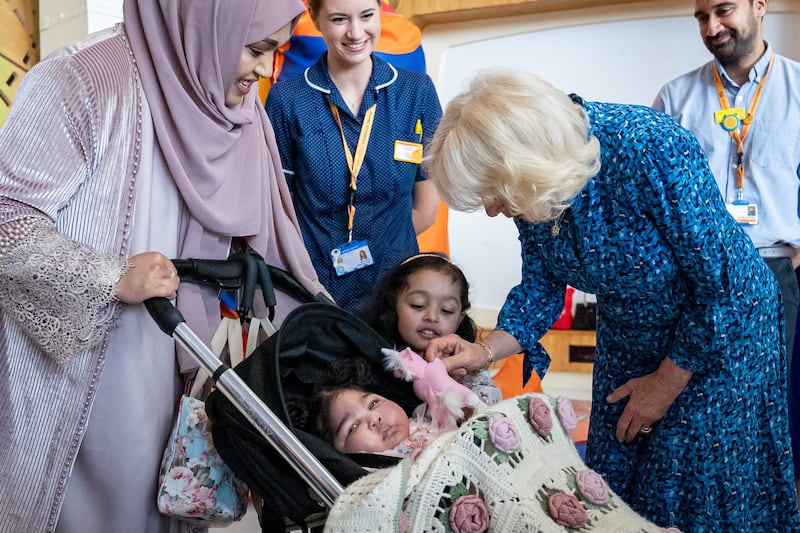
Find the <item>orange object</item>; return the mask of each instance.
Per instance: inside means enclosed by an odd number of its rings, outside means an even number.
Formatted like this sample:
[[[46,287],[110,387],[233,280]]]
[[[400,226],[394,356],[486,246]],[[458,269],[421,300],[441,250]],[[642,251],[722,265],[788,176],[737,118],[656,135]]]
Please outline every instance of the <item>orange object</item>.
[[[268,93],[271,86],[271,81],[266,78],[259,78],[258,85],[258,92],[260,100],[263,106],[266,102],[266,98]]]
[[[589,419],[585,418],[586,419],[579,419],[578,423],[575,429],[570,434],[572,441],[577,444],[586,442],[588,437]]]
[[[490,371],[495,385],[501,389],[503,399],[506,399],[528,393],[542,393],[543,391],[540,378],[534,371],[526,384],[522,385],[523,365],[523,354],[515,354],[494,363],[490,367]]]
[[[449,258],[448,217],[448,206],[443,202],[441,202],[436,220],[432,226],[417,236],[420,253],[431,252],[437,252],[446,254]]]

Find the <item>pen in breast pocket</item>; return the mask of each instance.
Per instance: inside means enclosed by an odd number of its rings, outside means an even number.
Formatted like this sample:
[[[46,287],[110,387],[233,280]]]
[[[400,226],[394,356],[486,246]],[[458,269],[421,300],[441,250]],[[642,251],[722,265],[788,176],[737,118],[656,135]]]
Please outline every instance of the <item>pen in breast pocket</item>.
[[[422,139],[422,126],[421,119],[417,119],[415,127],[415,132],[419,137],[420,143]]]

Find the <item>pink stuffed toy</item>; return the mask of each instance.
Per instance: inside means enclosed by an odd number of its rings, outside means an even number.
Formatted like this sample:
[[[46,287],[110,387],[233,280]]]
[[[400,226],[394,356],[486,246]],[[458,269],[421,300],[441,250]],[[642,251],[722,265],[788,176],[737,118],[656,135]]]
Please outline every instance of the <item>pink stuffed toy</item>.
[[[387,370],[393,371],[396,377],[413,382],[413,389],[418,398],[426,403],[433,423],[441,429],[449,429],[457,427],[458,423],[465,415],[464,407],[468,407],[474,409],[482,404],[477,395],[450,377],[443,362],[439,359],[428,362],[408,347],[399,352],[385,347],[382,351],[385,357],[384,365]]]

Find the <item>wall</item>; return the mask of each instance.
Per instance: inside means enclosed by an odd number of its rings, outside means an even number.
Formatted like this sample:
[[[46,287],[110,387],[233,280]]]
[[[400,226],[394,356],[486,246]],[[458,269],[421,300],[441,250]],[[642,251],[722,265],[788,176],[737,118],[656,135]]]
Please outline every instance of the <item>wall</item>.
[[[111,26],[122,19],[122,0],[40,0],[41,49],[43,58],[47,53],[80,39],[87,34]]]
[[[424,26],[423,42],[429,67],[444,105],[465,86],[465,82],[482,68],[505,67],[535,72],[566,92],[575,92],[587,99],[649,105],[661,85],[673,78],[708,61],[711,57],[700,40],[696,22],[685,5],[669,7],[670,2],[660,2],[638,10],[632,7],[604,9],[598,8]],[[476,320],[485,325],[492,325],[509,289],[519,281],[521,263],[516,229],[511,221],[502,217],[491,219],[483,213],[462,213],[451,211],[449,224],[451,256],[464,269],[472,285],[472,300]],[[765,35],[779,52],[800,61],[800,2],[772,0],[765,22]]]
[[[87,9],[86,0],[39,0],[41,49],[42,57],[54,50],[81,38],[87,34]]]

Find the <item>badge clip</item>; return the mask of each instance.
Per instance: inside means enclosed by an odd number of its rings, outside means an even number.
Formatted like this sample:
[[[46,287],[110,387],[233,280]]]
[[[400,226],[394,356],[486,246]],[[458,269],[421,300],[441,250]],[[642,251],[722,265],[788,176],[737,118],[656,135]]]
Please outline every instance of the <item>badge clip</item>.
[[[715,111],[714,115],[716,123],[720,124],[723,129],[727,131],[732,131],[738,128],[741,121],[745,119],[746,115],[745,110],[741,108],[726,108],[721,110]]]

